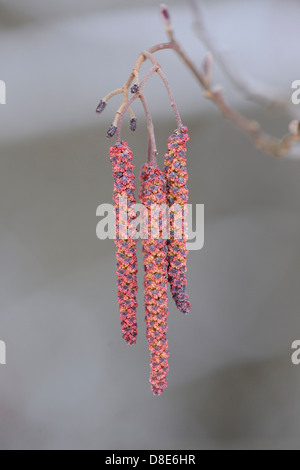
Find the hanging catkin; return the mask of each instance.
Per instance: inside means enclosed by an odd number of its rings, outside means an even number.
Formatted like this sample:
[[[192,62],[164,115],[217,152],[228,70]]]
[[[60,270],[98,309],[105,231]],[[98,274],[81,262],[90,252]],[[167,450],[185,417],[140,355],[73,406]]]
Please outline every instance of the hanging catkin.
[[[170,239],[168,242],[168,276],[172,295],[177,307],[182,313],[186,314],[190,311],[191,307],[186,289],[187,282],[186,277],[186,272],[187,252],[186,248],[187,232],[187,227],[185,219],[183,216],[184,205],[188,203],[188,193],[187,184],[188,176],[186,164],[186,144],[189,139],[186,126],[179,129],[175,130],[168,140],[168,151],[165,155],[165,164],[164,168],[166,177],[167,195],[167,200],[170,210]],[[176,228],[178,224],[183,227],[183,231],[181,239],[176,236]],[[181,208],[181,211],[172,211],[172,206]]]
[[[150,380],[152,390],[155,395],[160,395],[167,385],[166,377],[169,369],[168,362],[169,353],[168,348],[168,342],[166,337],[167,327],[168,306],[167,289],[168,282],[167,277],[167,248],[166,239],[161,238],[166,220],[162,218],[159,219],[158,227],[154,227],[154,218],[150,216],[161,207],[166,204],[166,194],[165,177],[164,173],[152,164],[145,164],[142,168],[140,177],[141,183],[140,199],[143,204],[148,210],[148,231],[149,237],[143,240],[144,266],[145,317],[150,354],[150,365],[151,369]],[[160,229],[159,238],[151,238],[151,229]]]
[[[137,240],[128,235],[136,215],[134,210],[135,198],[134,193],[135,187],[133,170],[134,166],[132,162],[132,152],[126,142],[123,142],[110,148],[110,158],[113,168],[114,188],[113,199],[115,203],[116,219],[116,237],[115,241],[116,247],[117,271],[118,299],[121,322],[121,326],[124,340],[129,344],[135,344],[137,335],[137,324],[136,320],[137,304],[136,296],[137,294],[137,265],[136,246]],[[128,229],[127,236],[123,237],[123,229]],[[121,210],[124,206],[125,210]]]

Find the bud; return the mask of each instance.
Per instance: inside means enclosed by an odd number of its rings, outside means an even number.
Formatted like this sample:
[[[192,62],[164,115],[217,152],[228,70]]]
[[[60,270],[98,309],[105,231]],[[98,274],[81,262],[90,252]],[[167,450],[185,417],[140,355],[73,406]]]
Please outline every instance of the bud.
[[[117,127],[112,124],[108,130],[107,133],[107,138],[109,138],[113,137],[116,132],[117,128]]]
[[[130,130],[134,132],[136,130],[137,126],[137,120],[136,118],[132,118],[130,121]]]
[[[160,11],[165,23],[168,25],[170,25],[170,19],[171,21],[170,14],[168,8],[165,4],[161,4],[160,9]]]
[[[134,84],[131,88],[131,92],[132,94],[136,94],[139,90],[139,86],[138,84]]]
[[[96,109],[96,112],[99,113],[99,114],[103,112],[106,107],[107,103],[104,101],[102,99]]]

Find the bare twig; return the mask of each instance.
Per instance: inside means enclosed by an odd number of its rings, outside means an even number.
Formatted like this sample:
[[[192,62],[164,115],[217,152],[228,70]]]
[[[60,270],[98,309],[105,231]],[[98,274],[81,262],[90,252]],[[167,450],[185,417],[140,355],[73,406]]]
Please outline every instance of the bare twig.
[[[162,80],[167,90],[169,96],[170,102],[174,112],[177,123],[177,127],[180,128],[182,127],[182,123],[179,112],[178,108],[175,102],[172,90],[166,77],[162,70],[161,66],[160,65],[153,54],[148,50],[147,50],[143,52],[143,55],[151,61],[154,66],[156,66],[156,71]]]
[[[170,42],[152,47],[150,52],[154,52],[165,49],[173,49],[183,61],[193,74],[204,90],[204,96],[216,105],[224,117],[230,121],[239,129],[248,136],[254,146],[260,150],[270,155],[277,157],[288,157],[292,147],[293,142],[299,141],[299,125],[294,127],[294,129],[297,127],[297,133],[291,131],[290,127],[288,133],[282,139],[278,139],[269,135],[262,131],[259,124],[255,121],[249,120],[240,113],[232,109],[227,103],[224,97],[224,92],[211,86],[212,55],[210,53],[206,58],[202,70],[198,69],[179,43],[175,38],[169,11],[166,5],[161,5],[161,12],[165,27],[166,32]],[[300,150],[293,148],[293,158],[300,158]]]
[[[142,93],[139,93],[139,98],[144,108],[145,114],[146,115],[148,132],[149,137],[151,145],[151,152],[148,152],[148,163],[152,163],[155,166],[157,166],[157,153],[158,155],[156,144],[154,132],[154,128],[152,119],[150,111],[148,105],[144,96]]]
[[[102,99],[101,100],[96,109],[96,112],[100,114],[102,112],[103,112],[107,105],[107,102],[112,98],[118,94],[124,93],[124,89],[123,88],[119,88],[119,89],[114,90]],[[131,108],[129,106],[128,111],[129,115],[131,119],[135,118],[135,116]]]
[[[139,90],[128,102],[128,98],[125,104],[123,102],[122,106],[122,110],[119,112],[116,133],[116,141],[118,142],[122,141],[120,137],[122,124],[125,114],[130,106],[132,105],[134,101],[140,97],[140,95],[143,91],[143,89],[149,79],[156,71],[156,66],[153,66],[144,76],[142,81],[139,86]]]
[[[246,98],[266,107],[272,110],[276,110],[283,111],[286,107],[286,103],[283,101],[275,98],[276,92],[270,93],[269,89],[261,83],[250,83],[246,76],[241,73],[236,65],[229,62],[228,56],[223,51],[222,52],[207,28],[203,4],[203,0],[188,0],[192,8],[194,16],[194,28],[197,35],[203,44],[213,55],[216,61],[234,85]]]

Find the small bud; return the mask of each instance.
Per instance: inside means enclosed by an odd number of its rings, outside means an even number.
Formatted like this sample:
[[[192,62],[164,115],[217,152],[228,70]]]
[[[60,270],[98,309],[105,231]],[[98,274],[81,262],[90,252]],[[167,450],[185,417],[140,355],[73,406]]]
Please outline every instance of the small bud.
[[[131,92],[132,94],[136,94],[139,90],[139,86],[138,84],[134,84],[131,88]]]
[[[171,20],[169,11],[168,7],[164,4],[161,4],[160,9],[161,14],[164,20],[167,25],[170,25],[170,20]]]
[[[132,118],[130,121],[130,130],[134,132],[136,130],[137,126],[137,120],[136,118]]]
[[[105,101],[101,100],[99,104],[96,109],[96,112],[100,114],[101,113],[103,112],[107,104]]]
[[[117,127],[112,124],[108,130],[107,133],[107,138],[109,138],[113,137],[116,132],[117,128]]]

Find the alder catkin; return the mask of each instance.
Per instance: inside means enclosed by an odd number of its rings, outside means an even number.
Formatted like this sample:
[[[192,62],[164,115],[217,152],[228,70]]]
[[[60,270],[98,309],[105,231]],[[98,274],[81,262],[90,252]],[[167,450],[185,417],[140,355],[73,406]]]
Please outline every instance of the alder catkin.
[[[153,220],[151,220],[151,209],[158,210],[162,205],[166,205],[166,194],[165,177],[164,173],[152,164],[145,164],[142,168],[140,177],[141,183],[140,199],[143,204],[148,210],[148,238],[143,240],[144,265],[145,319],[147,327],[147,337],[149,345],[150,355],[150,365],[151,369],[150,380],[152,390],[155,395],[161,395],[167,384],[166,377],[169,369],[168,360],[169,354],[167,336],[166,338],[167,326],[168,307],[167,288],[168,284],[167,271],[167,240],[160,237],[167,220],[159,218],[159,238],[152,238],[151,235],[150,225],[153,229]]]
[[[116,237],[115,241],[116,247],[117,271],[118,299],[121,322],[121,326],[124,340],[129,344],[136,344],[137,328],[136,314],[138,305],[136,299],[138,287],[137,284],[137,264],[136,247],[137,239],[129,237],[136,215],[134,209],[135,200],[134,191],[136,187],[134,180],[134,166],[132,162],[132,152],[126,142],[120,142],[122,143],[110,148],[110,158],[113,168],[114,188],[113,199],[115,203],[116,219]],[[123,229],[128,230],[127,236],[123,237]],[[122,210],[124,204],[125,212]]]
[[[186,145],[189,137],[185,126],[180,129],[175,130],[168,140],[168,151],[165,155],[165,164],[164,169],[166,177],[167,195],[167,200],[170,210],[170,239],[168,242],[168,277],[172,295],[177,307],[182,313],[186,314],[191,310],[191,306],[188,295],[186,292],[187,281],[186,276],[187,252],[186,248],[187,234],[187,224],[183,212],[184,208],[188,201],[188,191],[187,184],[188,176],[186,164]],[[182,239],[177,238],[176,233],[176,229],[177,223],[183,227]],[[176,205],[182,208],[182,212],[179,213],[175,211],[175,216],[171,209]]]

